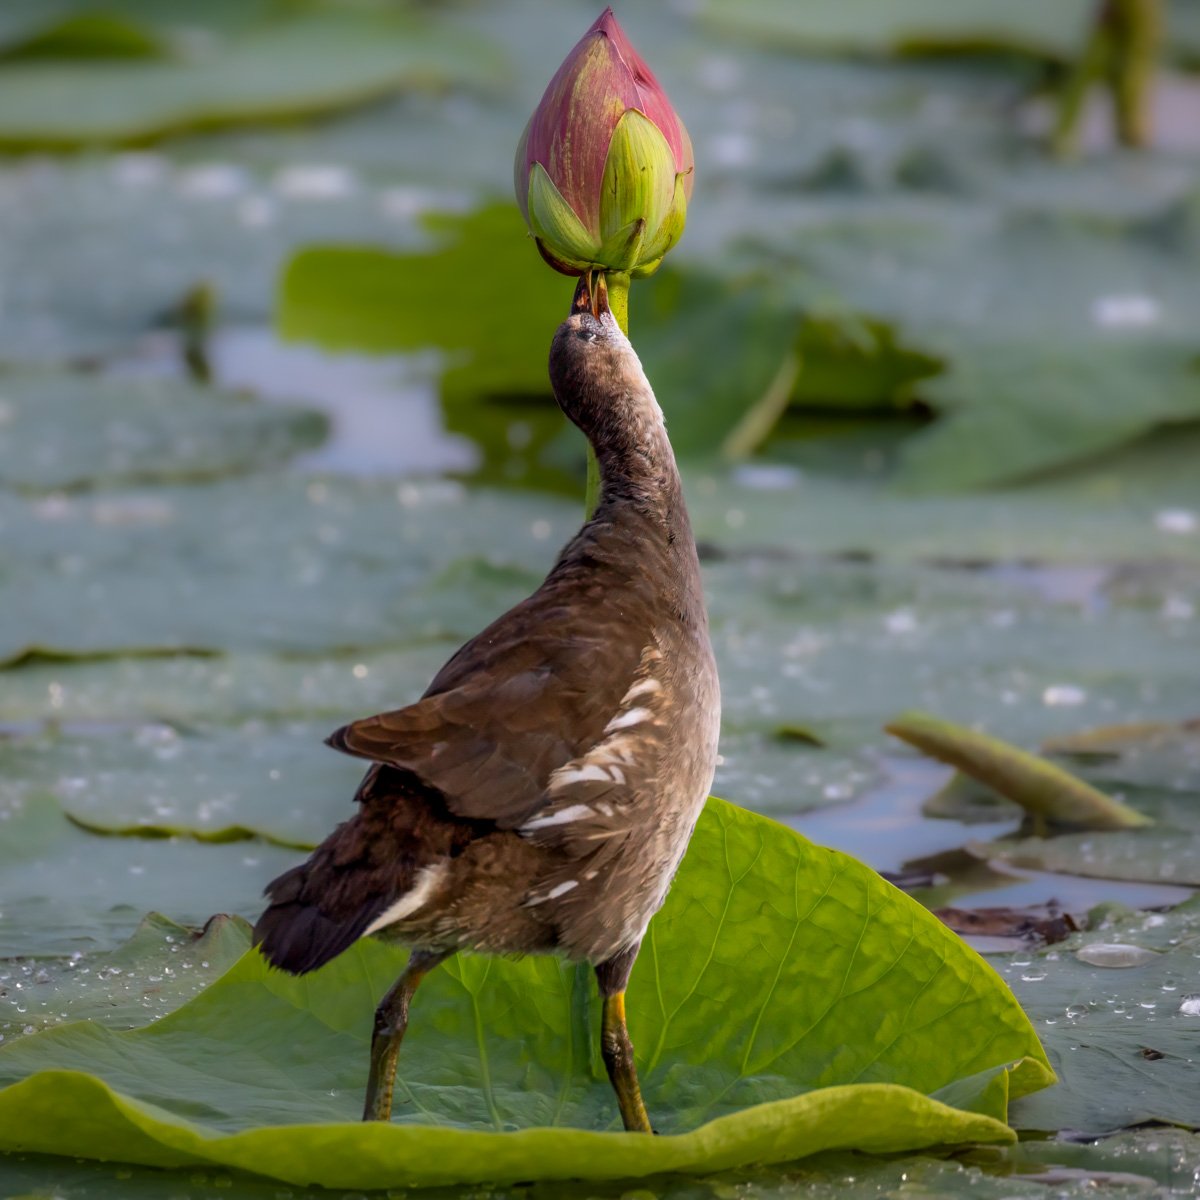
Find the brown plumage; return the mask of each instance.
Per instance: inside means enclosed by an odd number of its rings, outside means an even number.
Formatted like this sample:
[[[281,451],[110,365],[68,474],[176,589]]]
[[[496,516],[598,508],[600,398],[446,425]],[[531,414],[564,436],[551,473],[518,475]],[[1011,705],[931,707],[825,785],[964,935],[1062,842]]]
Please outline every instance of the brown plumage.
[[[541,588],[457,651],[415,705],[354,722],[331,735],[330,746],[372,762],[356,796],[360,808],[303,863],[269,885],[270,904],[256,925],[255,938],[270,963],[297,974],[317,968],[368,932],[414,946],[411,966],[378,1011],[366,1117],[390,1116],[391,1082],[410,998],[422,973],[458,949],[500,953],[556,953],[595,965],[605,1002],[602,1044],[627,1128],[647,1128],[624,1026],[622,994],[646,926],[664,899],[710,785],[716,757],[719,698],[693,538],[661,413],[631,345],[584,281],[573,313],[555,334],[549,364],[555,394],[566,415],[588,435],[601,465],[602,495],[596,513],[564,549]]]

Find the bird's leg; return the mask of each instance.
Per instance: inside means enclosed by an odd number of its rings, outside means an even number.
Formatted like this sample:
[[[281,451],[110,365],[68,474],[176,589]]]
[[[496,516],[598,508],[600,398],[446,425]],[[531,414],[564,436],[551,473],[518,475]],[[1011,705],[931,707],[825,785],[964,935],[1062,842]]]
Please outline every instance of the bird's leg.
[[[635,946],[596,966],[595,971],[602,1000],[601,1053],[616,1096],[626,1131],[653,1133],[642,1097],[635,1067],[633,1048],[626,1025],[624,998],[626,986],[640,946]]]
[[[407,1027],[410,1002],[422,978],[452,953],[414,950],[403,973],[379,1003],[375,1013],[371,1048],[370,1067],[363,1120],[390,1120],[399,1049]]]

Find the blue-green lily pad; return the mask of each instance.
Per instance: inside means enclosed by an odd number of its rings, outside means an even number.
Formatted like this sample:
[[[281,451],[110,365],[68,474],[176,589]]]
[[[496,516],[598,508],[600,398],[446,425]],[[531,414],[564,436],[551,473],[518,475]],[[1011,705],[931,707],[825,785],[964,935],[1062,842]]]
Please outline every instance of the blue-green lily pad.
[[[0,486],[43,489],[209,477],[273,465],[324,440],[328,424],[320,414],[302,409],[258,404],[247,398],[171,380],[98,378],[91,374],[43,373],[0,374]]]

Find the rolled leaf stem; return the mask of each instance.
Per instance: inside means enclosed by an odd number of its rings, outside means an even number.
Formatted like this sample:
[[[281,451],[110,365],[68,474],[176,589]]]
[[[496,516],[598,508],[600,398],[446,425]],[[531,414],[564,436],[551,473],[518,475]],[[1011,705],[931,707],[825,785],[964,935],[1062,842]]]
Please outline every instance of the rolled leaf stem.
[[[628,338],[628,297],[631,277],[628,273],[610,271],[605,273],[609,308],[620,329]],[[590,518],[595,512],[599,502],[601,481],[598,463],[594,450],[589,443],[587,451],[587,478],[585,498],[585,517]]]
[[[948,764],[1026,809],[1034,818],[1042,836],[1047,824],[1099,830],[1133,829],[1154,824],[1150,818],[1113,799],[1053,763],[992,737],[921,712],[906,711],[889,722],[884,729],[930,756]]]

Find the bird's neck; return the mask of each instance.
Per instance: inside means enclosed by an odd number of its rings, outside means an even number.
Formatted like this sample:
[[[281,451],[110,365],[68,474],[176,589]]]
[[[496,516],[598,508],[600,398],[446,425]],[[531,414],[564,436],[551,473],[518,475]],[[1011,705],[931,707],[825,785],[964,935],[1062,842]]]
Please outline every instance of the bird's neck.
[[[686,535],[686,541],[691,542],[691,530],[683,498],[681,482],[672,447],[661,415],[656,404],[653,411],[639,411],[634,419],[623,422],[617,435],[592,441],[600,469],[601,487],[596,518],[609,521],[632,519],[660,528],[664,536]]]
[[[584,525],[568,555],[611,569],[619,579],[633,577],[653,592],[668,612],[701,635],[708,629],[697,550],[672,448],[659,413],[636,431],[633,423],[625,422],[622,429],[636,436],[608,440],[596,446],[601,475],[600,501],[591,519]]]

